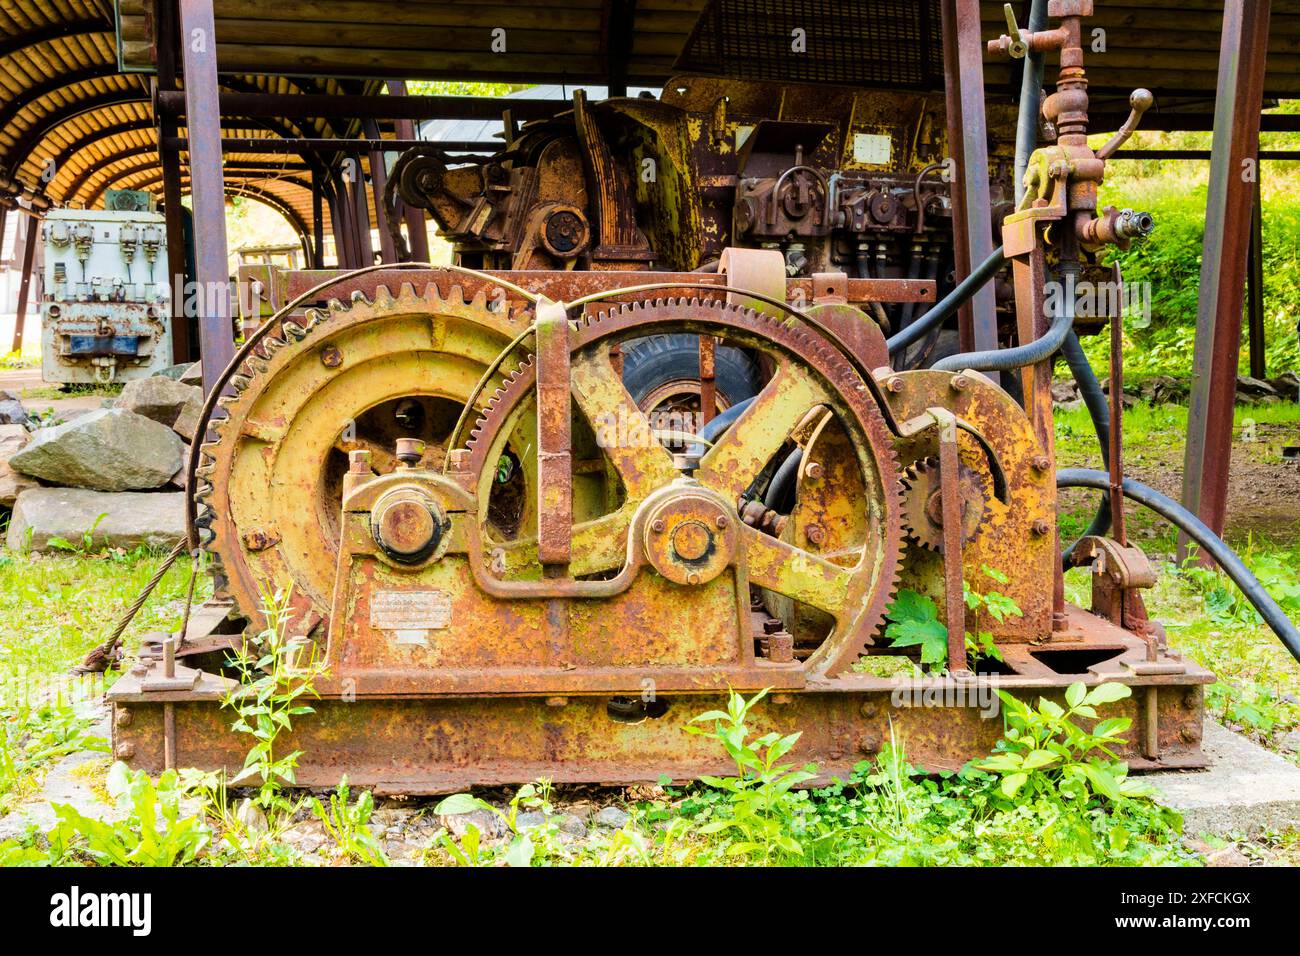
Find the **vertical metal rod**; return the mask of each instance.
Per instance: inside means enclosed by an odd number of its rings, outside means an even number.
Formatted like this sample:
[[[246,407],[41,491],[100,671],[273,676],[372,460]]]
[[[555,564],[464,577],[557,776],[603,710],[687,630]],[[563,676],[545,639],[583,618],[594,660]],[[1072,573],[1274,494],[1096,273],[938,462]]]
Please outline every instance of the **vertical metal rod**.
[[[1247,313],[1249,333],[1249,363],[1251,376],[1260,379],[1266,378],[1267,372],[1263,298],[1264,290],[1262,219],[1263,214],[1261,192],[1262,170],[1256,156],[1251,235],[1248,253],[1248,280]]]
[[[962,505],[958,472],[959,464],[956,421],[950,417],[941,424],[939,438],[941,511],[943,520],[945,596],[946,623],[948,630],[948,669],[950,673],[968,672],[965,636],[965,613],[962,537]]]
[[[1236,375],[1240,346],[1246,262],[1251,216],[1250,184],[1244,174],[1258,153],[1260,118],[1267,51],[1270,0],[1225,0],[1202,265],[1182,501],[1217,534],[1222,534],[1225,519]],[[1186,555],[1186,537],[1180,539],[1179,556]]]
[[[1122,547],[1127,545],[1124,515],[1125,501],[1123,493],[1122,433],[1123,395],[1123,319],[1122,312],[1110,318],[1110,366],[1109,373],[1110,423],[1108,439],[1108,461],[1112,522],[1112,536]],[[1114,272],[1119,282],[1119,269],[1117,265]]]
[[[17,305],[11,352],[21,352],[23,345],[24,331],[27,312],[27,306],[34,266],[36,241],[40,231],[40,220],[33,216],[19,218],[26,230]]]
[[[545,301],[538,305],[535,336],[537,409],[538,559],[546,576],[557,577],[566,573],[572,551],[572,483],[571,390],[569,325],[566,310],[561,304]]]
[[[213,0],[179,0],[179,16],[194,229],[196,283],[201,301],[199,331],[204,390],[209,393],[234,354],[225,221],[225,207]]]
[[[700,387],[700,424],[706,424],[715,417],[717,409],[716,370],[716,342],[713,336],[700,335],[698,345],[698,352]]]

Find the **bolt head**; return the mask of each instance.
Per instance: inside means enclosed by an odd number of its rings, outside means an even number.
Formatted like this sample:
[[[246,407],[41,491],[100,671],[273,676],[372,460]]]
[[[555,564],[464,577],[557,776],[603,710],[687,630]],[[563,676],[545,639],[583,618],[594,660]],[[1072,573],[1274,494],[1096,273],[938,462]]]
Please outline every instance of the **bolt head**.
[[[1049,532],[1050,528],[1049,523],[1044,519],[1035,519],[1032,525],[1033,533],[1040,536],[1045,535]]]
[[[823,477],[824,469],[820,462],[809,462],[805,469],[805,473],[809,478],[816,479]]]
[[[654,519],[651,524],[651,530],[656,533],[663,533],[666,527],[665,522],[661,519]]]
[[[886,388],[893,393],[898,393],[904,388],[904,382],[899,376],[891,376],[886,382]]]
[[[969,380],[965,375],[955,375],[950,381],[951,388],[957,391],[963,391],[969,384]]]

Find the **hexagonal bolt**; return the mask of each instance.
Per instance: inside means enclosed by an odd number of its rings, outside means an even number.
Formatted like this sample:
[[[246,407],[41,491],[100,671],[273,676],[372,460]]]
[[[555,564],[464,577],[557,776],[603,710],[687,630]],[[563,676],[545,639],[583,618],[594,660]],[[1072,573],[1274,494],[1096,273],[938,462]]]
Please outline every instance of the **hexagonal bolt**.
[[[130,760],[135,754],[135,744],[129,741],[125,741],[117,745],[115,752],[115,756],[123,760]]]
[[[904,382],[902,378],[897,376],[892,376],[885,381],[886,389],[892,393],[899,393],[904,387]]]
[[[356,474],[369,474],[371,470],[371,451],[366,449],[356,449],[348,452],[349,466],[349,472]]]
[[[656,518],[651,523],[651,530],[655,533],[662,533],[665,531],[666,525],[663,519]]]
[[[727,528],[729,524],[729,521],[726,515],[718,515],[715,522],[716,526],[719,530],[723,530]]]
[[[1032,461],[1032,467],[1039,472],[1044,472],[1048,470],[1050,466],[1050,462],[1047,456],[1043,455],[1038,455]]]
[[[814,461],[807,463],[805,469],[805,474],[808,478],[815,479],[819,479],[823,477],[824,473],[824,469],[821,463]]]
[[[326,345],[319,352],[320,360],[324,366],[331,369],[340,367],[343,362],[343,357],[341,352],[336,345]]]
[[[116,710],[114,719],[116,726],[121,727],[129,726],[133,718],[133,714],[129,707],[119,706]]]
[[[810,524],[805,529],[805,536],[808,542],[816,546],[820,546],[825,541],[825,531],[820,525],[814,524]]]
[[[1047,520],[1040,518],[1035,520],[1032,525],[1032,530],[1034,534],[1039,536],[1046,535],[1050,530],[1050,526]]]
[[[880,737],[874,733],[868,732],[861,735],[858,742],[858,751],[864,755],[873,755],[879,752],[881,744]]]
[[[957,374],[950,381],[951,388],[956,391],[963,391],[969,384],[969,380],[965,375]]]

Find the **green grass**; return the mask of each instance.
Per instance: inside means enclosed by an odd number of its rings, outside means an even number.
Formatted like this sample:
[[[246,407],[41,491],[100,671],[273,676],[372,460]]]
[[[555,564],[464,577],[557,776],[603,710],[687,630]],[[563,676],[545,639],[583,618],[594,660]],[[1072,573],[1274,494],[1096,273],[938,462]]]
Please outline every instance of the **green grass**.
[[[40,367],[40,354],[30,354],[14,351],[0,356],[0,370],[20,370]]]

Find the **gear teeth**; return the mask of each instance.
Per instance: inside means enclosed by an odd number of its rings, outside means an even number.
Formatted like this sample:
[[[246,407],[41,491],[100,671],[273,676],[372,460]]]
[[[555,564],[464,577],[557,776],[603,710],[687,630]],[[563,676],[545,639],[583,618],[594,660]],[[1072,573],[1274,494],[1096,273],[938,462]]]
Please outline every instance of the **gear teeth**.
[[[376,288],[372,305],[377,308],[390,308],[394,305],[396,301],[390,289],[385,285],[379,285]]]
[[[350,296],[350,305],[354,307],[359,306],[369,306],[373,305],[372,301],[368,298],[363,290],[357,289],[352,292]]]
[[[287,319],[281,322],[281,331],[287,341],[297,342],[303,340],[307,334],[307,330],[297,323]]]

